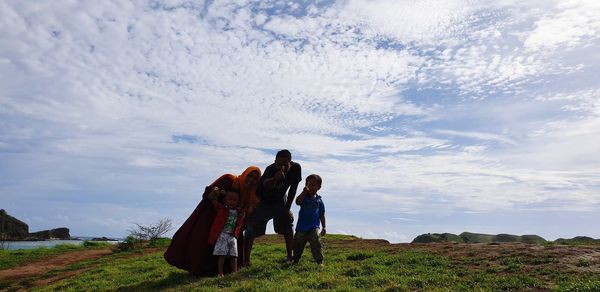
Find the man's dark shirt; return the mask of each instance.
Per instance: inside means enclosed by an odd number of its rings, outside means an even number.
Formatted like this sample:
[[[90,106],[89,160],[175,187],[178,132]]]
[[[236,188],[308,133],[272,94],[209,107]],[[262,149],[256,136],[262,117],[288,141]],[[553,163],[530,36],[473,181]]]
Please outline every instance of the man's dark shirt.
[[[275,176],[275,175],[278,170],[276,164],[274,163],[270,165],[265,169],[264,173],[261,177],[258,189],[257,194],[263,202],[268,203],[285,203],[287,198],[286,192],[291,185],[298,184],[302,180],[301,175],[301,165],[295,162],[291,162],[291,166],[289,171],[285,174],[285,178],[276,183],[270,191],[265,190],[264,181]]]

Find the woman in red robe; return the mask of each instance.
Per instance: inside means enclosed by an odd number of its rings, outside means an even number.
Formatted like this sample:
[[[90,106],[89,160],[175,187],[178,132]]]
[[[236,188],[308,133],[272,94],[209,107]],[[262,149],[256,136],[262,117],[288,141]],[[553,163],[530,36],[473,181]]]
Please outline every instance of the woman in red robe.
[[[164,255],[165,260],[170,264],[181,269],[187,270],[190,274],[200,276],[209,276],[217,274],[217,265],[216,258],[213,254],[213,245],[208,243],[209,233],[214,219],[216,215],[216,210],[210,200],[206,199],[207,195],[216,187],[220,190],[237,190],[240,194],[240,207],[244,209],[246,214],[250,213],[257,202],[256,190],[261,173],[260,169],[254,166],[250,166],[239,176],[228,174],[223,175],[211,184],[205,188],[201,201],[189,217],[177,231],[174,235],[170,245]],[[238,241],[238,263],[241,267],[245,266],[243,238],[241,235]]]

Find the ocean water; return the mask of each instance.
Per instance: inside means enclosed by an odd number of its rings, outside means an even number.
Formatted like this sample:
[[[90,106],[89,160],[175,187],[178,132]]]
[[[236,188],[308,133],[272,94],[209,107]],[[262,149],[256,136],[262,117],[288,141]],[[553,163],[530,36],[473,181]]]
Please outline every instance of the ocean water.
[[[3,243],[8,246],[7,250],[28,249],[32,249],[42,247],[52,247],[57,245],[64,244],[82,245],[85,240],[92,239],[94,237],[78,237],[77,236],[78,240],[57,240],[35,241],[11,241]],[[120,241],[106,241],[112,243],[117,243]]]

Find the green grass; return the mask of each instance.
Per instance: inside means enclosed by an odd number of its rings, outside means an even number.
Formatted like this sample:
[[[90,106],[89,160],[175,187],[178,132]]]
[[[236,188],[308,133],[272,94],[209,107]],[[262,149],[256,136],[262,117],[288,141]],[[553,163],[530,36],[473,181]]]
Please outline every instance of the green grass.
[[[21,288],[29,289],[28,284],[35,280],[49,278],[62,273],[88,267],[86,271],[44,287],[32,287],[36,291],[70,291],[93,290],[105,291],[124,290],[144,291],[151,290],[182,291],[293,291],[320,290],[349,291],[412,291],[416,290],[435,291],[508,291],[531,290],[600,291],[600,280],[594,269],[584,271],[561,269],[556,254],[540,257],[527,257],[526,253],[517,251],[487,258],[487,249],[482,252],[469,251],[460,256],[443,253],[448,249],[430,250],[426,247],[400,246],[371,242],[348,236],[328,235],[324,238],[325,252],[325,267],[320,267],[314,263],[308,246],[299,264],[294,265],[285,263],[285,247],[282,239],[274,238],[256,243],[253,253],[253,266],[222,278],[208,277],[202,278],[190,276],[186,272],[167,265],[162,256],[163,251],[148,254],[120,253],[94,260],[79,263],[21,282]],[[595,266],[585,263],[578,267],[591,269]]]
[[[26,250],[22,249],[18,250],[0,250],[0,270],[12,268],[21,265],[25,263],[41,260],[54,255],[70,251],[80,250],[86,248],[86,247],[80,245],[68,244],[61,244],[50,248],[42,247],[34,249],[30,249]]]

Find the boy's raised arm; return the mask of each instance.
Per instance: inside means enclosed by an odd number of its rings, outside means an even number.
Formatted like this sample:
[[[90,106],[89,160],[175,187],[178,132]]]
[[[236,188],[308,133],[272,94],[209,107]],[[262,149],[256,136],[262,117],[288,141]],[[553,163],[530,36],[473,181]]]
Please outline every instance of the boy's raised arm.
[[[300,194],[296,199],[295,201],[297,205],[301,205],[303,202],[306,195],[308,191],[308,188],[305,186],[303,190]]]

